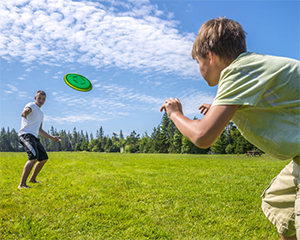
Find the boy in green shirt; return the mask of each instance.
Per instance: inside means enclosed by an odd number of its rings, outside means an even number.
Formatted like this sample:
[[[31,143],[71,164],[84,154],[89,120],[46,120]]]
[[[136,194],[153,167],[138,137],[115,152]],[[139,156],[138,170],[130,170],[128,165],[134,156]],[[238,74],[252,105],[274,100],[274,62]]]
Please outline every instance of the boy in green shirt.
[[[262,195],[262,208],[264,213],[276,227],[282,239],[296,239],[300,239],[300,94],[299,90],[300,82],[300,62],[292,59],[263,55],[247,52],[245,33],[241,25],[235,21],[223,17],[207,21],[200,29],[193,46],[192,57],[197,60],[201,74],[210,86],[218,86],[217,95],[212,104],[203,104],[198,108],[205,116],[200,120],[191,120],[183,115],[181,103],[177,98],[169,98],[161,107],[161,111],[166,110],[169,117],[184,136],[200,148],[209,148],[222,132],[231,118],[246,139],[268,154],[283,160],[288,159],[293,159],[272,182]]]

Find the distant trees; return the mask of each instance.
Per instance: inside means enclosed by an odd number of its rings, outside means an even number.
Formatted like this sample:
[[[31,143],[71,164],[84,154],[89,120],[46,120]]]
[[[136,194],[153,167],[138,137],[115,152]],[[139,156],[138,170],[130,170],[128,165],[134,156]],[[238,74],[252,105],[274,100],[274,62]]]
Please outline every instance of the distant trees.
[[[23,150],[22,149],[18,141],[18,134],[13,128],[10,132],[9,126],[6,131],[5,128],[1,128],[0,135],[0,152],[7,152],[11,151],[16,152]]]
[[[244,153],[250,150],[259,150],[259,149],[245,139],[237,128],[233,123],[234,122],[230,122],[227,126],[222,133],[210,148],[212,152],[218,153],[221,154],[231,154]]]
[[[161,122],[158,126],[153,128],[153,132],[149,136],[146,132],[141,136],[133,130],[125,139],[122,130],[120,130],[119,134],[113,132],[111,137],[105,135],[102,126],[96,131],[96,137],[83,131],[77,131],[75,127],[72,132],[67,132],[64,130],[58,131],[52,126],[49,132],[52,135],[57,135],[61,137],[61,142],[55,143],[50,140],[43,137],[39,136],[43,145],[47,151],[79,151],[102,152],[117,152],[134,153],[138,152],[143,153],[176,153],[205,154],[209,152],[223,154],[231,154],[244,153],[249,150],[257,150],[257,148],[246,140],[240,133],[234,124],[231,121],[216,141],[209,149],[201,149],[197,147],[181,134],[172,121],[168,117],[167,113],[164,113]],[[18,142],[18,134],[14,129],[10,130],[8,127],[6,131],[2,126],[0,134],[0,151],[23,151],[22,147]]]

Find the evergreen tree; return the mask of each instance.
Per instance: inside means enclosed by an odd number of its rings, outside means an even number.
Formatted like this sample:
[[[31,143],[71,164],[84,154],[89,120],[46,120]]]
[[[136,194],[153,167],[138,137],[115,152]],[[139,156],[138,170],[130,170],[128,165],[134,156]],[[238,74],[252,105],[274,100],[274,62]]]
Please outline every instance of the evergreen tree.
[[[150,145],[149,152],[152,153],[160,153],[161,151],[161,146],[160,137],[161,133],[160,130],[160,126],[158,126],[153,128],[153,131],[150,138],[149,145]]]
[[[104,132],[102,126],[101,126],[99,131],[99,135],[98,138],[100,141],[101,143],[104,137]]]
[[[6,136],[6,132],[4,127],[1,128],[0,139],[0,150],[1,152],[5,152],[5,148]]]
[[[112,141],[112,145],[118,145],[119,140],[118,135],[117,133],[113,132]]]
[[[143,138],[140,138],[138,143],[139,145],[139,150],[141,153],[145,153],[149,152],[149,149],[150,147],[148,143],[150,142],[150,139],[146,131],[143,136],[141,137]]]
[[[106,143],[104,147],[104,151],[106,152],[110,152],[112,145],[113,147],[113,143],[111,139],[111,138],[106,137],[108,138],[107,139]]]
[[[89,136],[87,132],[86,132],[85,136],[85,140],[88,144],[89,142]]]
[[[180,131],[176,128],[173,138],[172,144],[171,145],[169,149],[169,152],[174,153],[181,153],[182,145],[182,139],[183,137]]]
[[[91,139],[91,140],[88,145],[88,148],[90,152],[97,152],[99,151],[98,144],[98,140],[96,139]]]
[[[88,144],[89,144],[87,140],[86,142],[85,138],[81,143],[80,150],[83,151],[89,151]]]
[[[60,151],[61,149],[60,150],[60,145],[52,141],[51,142],[48,138],[49,142],[49,143],[46,148],[49,151]],[[52,126],[51,126],[50,130],[50,134],[53,136],[57,136],[59,135],[56,129]],[[42,138],[42,136],[39,136],[39,138]]]
[[[59,135],[61,140],[61,142],[56,143],[61,147],[59,148],[63,151],[70,151],[71,149],[71,143],[68,135],[65,130],[61,130],[63,131],[60,131]]]
[[[6,132],[4,126],[1,130],[0,145],[0,147],[1,151],[6,152],[12,151],[12,149],[10,137],[10,131],[8,126],[7,130]]]
[[[181,153],[190,153],[191,151],[191,143],[186,137],[182,136],[182,142]]]
[[[228,144],[225,149],[225,152],[228,154],[232,154],[236,152],[233,150],[235,150],[233,145],[232,144]]]
[[[76,130],[76,126],[75,128],[74,126],[71,140],[72,151],[75,150],[76,152],[75,148],[78,142],[78,135]]]
[[[21,146],[18,139],[18,133],[14,130],[16,129],[12,129],[10,133],[10,145],[11,143],[12,151],[20,152],[19,151],[21,150]]]
[[[122,130],[120,130],[120,135],[119,133],[120,139],[120,140],[124,140],[124,136]]]
[[[226,132],[225,134],[225,129],[220,136],[218,138],[213,144],[211,147],[210,147],[213,152],[220,154],[225,154],[226,152],[225,150],[228,144]]]
[[[164,112],[162,120],[160,127],[160,133],[159,137],[160,141],[160,148],[159,152],[163,153],[167,153],[169,148],[169,134],[168,129],[170,122],[170,120],[167,114],[167,112]]]
[[[75,147],[75,151],[81,151],[81,142],[78,142]]]
[[[122,130],[120,130],[119,139],[118,146],[120,149],[124,149],[125,147],[125,141],[124,136]],[[120,151],[121,153],[121,150]]]
[[[129,148],[131,153],[139,151],[139,143],[138,145],[139,139],[139,134],[138,134],[133,130],[129,136],[128,135],[125,142],[126,144],[125,149],[125,153],[127,148],[128,150]],[[126,148],[126,146],[131,146],[129,147]]]

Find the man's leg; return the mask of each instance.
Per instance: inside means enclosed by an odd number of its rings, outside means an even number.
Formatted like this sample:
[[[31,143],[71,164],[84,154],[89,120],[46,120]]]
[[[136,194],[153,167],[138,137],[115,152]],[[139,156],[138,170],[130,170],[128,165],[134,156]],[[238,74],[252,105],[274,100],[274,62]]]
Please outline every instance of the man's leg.
[[[30,182],[32,182],[37,183],[36,178],[38,174],[41,170],[47,161],[47,159],[45,160],[36,162],[38,163],[36,164],[31,177],[29,181]]]
[[[26,184],[27,179],[33,167],[37,160],[38,159],[33,159],[35,160],[28,160],[24,167],[22,175],[20,182],[19,188],[28,188],[28,186]]]

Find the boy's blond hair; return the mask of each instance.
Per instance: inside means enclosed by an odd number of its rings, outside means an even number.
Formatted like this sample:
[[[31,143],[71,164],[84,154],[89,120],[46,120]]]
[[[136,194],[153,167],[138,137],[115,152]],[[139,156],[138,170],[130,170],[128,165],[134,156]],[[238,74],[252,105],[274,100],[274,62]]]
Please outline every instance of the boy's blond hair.
[[[246,42],[246,38],[245,33],[241,25],[237,22],[233,20],[223,17],[209,20],[202,25],[194,42],[192,52],[192,56],[195,60],[197,57],[206,58],[208,50],[214,53],[218,56],[225,61],[231,61],[235,59],[242,53],[247,51]]]

